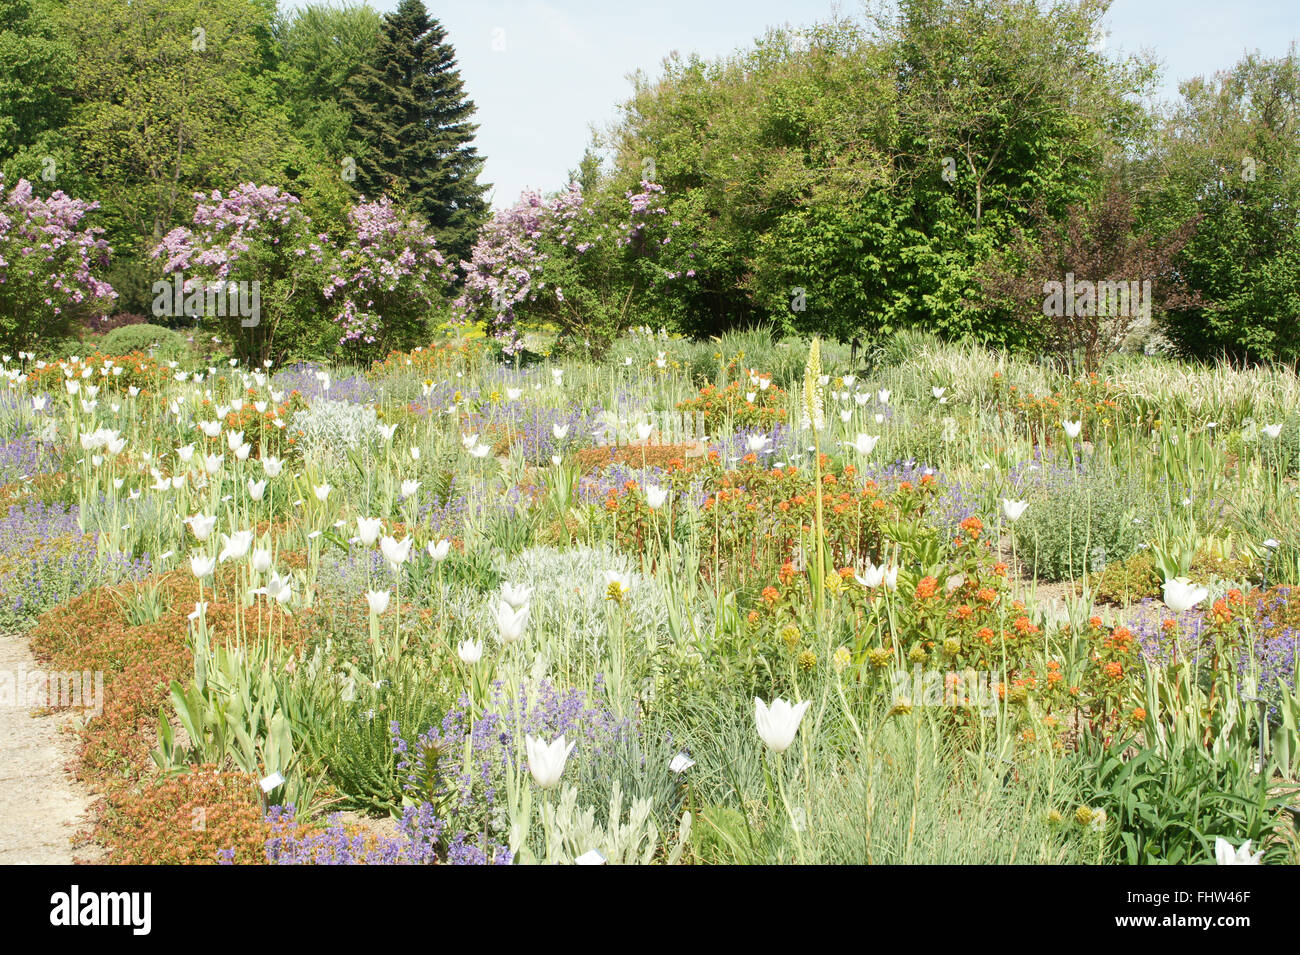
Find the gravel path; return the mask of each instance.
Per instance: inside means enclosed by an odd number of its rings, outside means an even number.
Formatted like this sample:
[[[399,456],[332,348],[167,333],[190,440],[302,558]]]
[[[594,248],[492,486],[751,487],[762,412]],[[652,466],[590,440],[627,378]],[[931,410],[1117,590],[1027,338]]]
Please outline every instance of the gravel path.
[[[10,683],[0,698],[0,864],[73,864],[73,841],[92,799],[65,769],[72,758],[74,739],[59,729],[74,718],[66,712],[37,716],[20,691],[26,675],[39,669],[23,637],[0,634],[0,680]]]

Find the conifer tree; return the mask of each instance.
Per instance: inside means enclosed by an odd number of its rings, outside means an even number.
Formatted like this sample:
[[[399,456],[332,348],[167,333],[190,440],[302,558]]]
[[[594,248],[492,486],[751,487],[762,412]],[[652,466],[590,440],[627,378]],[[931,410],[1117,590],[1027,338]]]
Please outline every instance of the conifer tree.
[[[453,49],[441,24],[429,16],[422,0],[402,0],[396,12],[386,16],[376,56],[351,79],[344,100],[352,116],[353,136],[360,146],[355,185],[370,200],[387,194],[427,220],[444,254],[454,262],[467,257],[478,229],[488,215],[483,195],[487,187],[477,181],[482,162],[472,141],[478,125],[469,122],[476,108],[465,94]]]

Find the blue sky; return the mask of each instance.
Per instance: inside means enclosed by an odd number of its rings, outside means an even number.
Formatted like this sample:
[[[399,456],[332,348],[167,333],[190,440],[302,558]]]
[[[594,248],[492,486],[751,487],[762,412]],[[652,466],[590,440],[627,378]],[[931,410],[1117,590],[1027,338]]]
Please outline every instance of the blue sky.
[[[662,58],[673,50],[716,57],[746,45],[769,26],[809,24],[836,11],[855,16],[862,9],[856,2],[745,0],[603,0],[425,0],[431,14],[443,22],[456,49],[466,86],[478,109],[480,152],[487,157],[484,180],[494,184],[493,205],[508,207],[525,187],[553,190],[564,184],[567,170],[574,168],[590,138],[590,126],[608,124],[631,89],[626,76],[638,68],[657,76]],[[1153,51],[1166,67],[1162,95],[1175,98],[1178,80],[1231,67],[1244,52],[1257,50],[1270,57],[1284,54],[1292,40],[1300,39],[1300,8],[1295,0],[1116,0],[1105,20],[1109,31],[1107,49],[1119,52]],[[369,0],[380,11],[394,10],[398,0]]]

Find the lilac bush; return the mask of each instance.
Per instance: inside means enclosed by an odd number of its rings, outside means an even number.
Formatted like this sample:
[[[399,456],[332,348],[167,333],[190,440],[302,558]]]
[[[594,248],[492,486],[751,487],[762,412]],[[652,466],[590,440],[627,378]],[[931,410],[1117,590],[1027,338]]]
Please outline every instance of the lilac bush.
[[[423,341],[427,330],[424,321],[436,305],[451,276],[431,234],[423,222],[402,215],[387,198],[357,204],[348,212],[348,241],[331,264],[329,280],[323,294],[338,309],[333,317],[341,332],[339,344],[374,346],[381,350],[408,348]]]
[[[162,261],[164,275],[181,277],[185,314],[216,325],[241,356],[257,362],[269,357],[280,358],[291,348],[300,353],[320,338],[312,332],[322,301],[323,270],[332,251],[328,235],[314,233],[311,219],[303,211],[297,197],[277,187],[250,183],[240,185],[224,197],[220,191],[195,195],[194,229],[180,227],[169,232],[151,254]],[[259,314],[255,317],[238,314],[216,315],[203,293],[226,283],[258,283]],[[169,289],[155,300],[155,310],[174,303]]]
[[[523,346],[520,324],[529,318],[557,323],[565,335],[599,351],[640,312],[646,295],[652,295],[665,283],[696,275],[688,260],[695,254],[671,243],[678,223],[666,223],[667,210],[662,203],[663,186],[643,180],[638,192],[627,191],[624,204],[614,206],[588,201],[577,183],[550,197],[527,191],[513,207],[497,212],[482,230],[468,261],[461,261],[465,289],[453,307],[458,321],[483,323],[507,356],[518,355]],[[643,294],[634,302],[627,289]]]
[[[8,348],[29,348],[37,341],[65,334],[75,319],[96,317],[118,296],[111,286],[93,273],[106,266],[111,250],[99,228],[82,226],[83,218],[100,207],[98,203],[77,200],[58,190],[46,199],[35,195],[31,183],[22,178],[8,191],[0,174],[0,341]]]

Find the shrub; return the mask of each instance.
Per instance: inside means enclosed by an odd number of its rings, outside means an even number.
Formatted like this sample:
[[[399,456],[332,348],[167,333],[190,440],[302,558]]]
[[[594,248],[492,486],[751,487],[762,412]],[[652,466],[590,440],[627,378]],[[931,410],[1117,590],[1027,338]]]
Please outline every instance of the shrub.
[[[107,354],[123,355],[133,352],[142,352],[163,361],[178,361],[186,357],[189,351],[186,337],[180,332],[160,326],[147,324],[127,324],[109,331],[104,338],[100,348]]]
[[[1094,583],[1097,601],[1125,605],[1140,600],[1156,596],[1160,588],[1160,580],[1155,570],[1154,561],[1149,552],[1141,552],[1123,561],[1108,564]]]
[[[4,178],[0,175],[0,342],[8,349],[30,349],[34,344],[66,336],[76,320],[117,297],[111,286],[90,272],[105,265],[111,249],[100,236],[102,229],[82,227],[84,216],[98,208],[98,203],[86,203],[56,191],[47,200],[34,195],[31,184],[22,178],[6,193]]]
[[[1013,528],[1020,559],[1040,577],[1057,581],[1076,578],[1084,573],[1100,573],[1111,563],[1124,560],[1133,555],[1144,538],[1148,514],[1139,489],[1112,472],[1099,470],[1083,472],[1053,471],[1047,500],[1029,509]]]
[[[106,334],[118,328],[133,325],[146,324],[149,320],[146,315],[138,313],[120,312],[111,315],[91,316],[86,322],[87,330],[97,334]]]
[[[185,314],[215,324],[224,340],[235,343],[241,357],[259,360],[269,357],[281,359],[291,348],[299,354],[323,347],[327,341],[319,320],[326,249],[296,197],[276,187],[244,183],[225,196],[216,190],[209,196],[197,193],[193,230],[183,227],[172,230],[152,252],[153,257],[162,260],[164,274],[182,281],[185,303],[175,303],[170,282],[156,284],[155,315],[159,306],[173,312],[180,304]],[[258,315],[241,315],[235,307],[220,308],[226,315],[209,314],[204,289],[214,289],[221,283],[245,283],[251,313],[252,289],[258,289]]]
[[[304,454],[316,449],[328,449],[355,448],[373,439],[377,432],[378,420],[374,408],[352,404],[347,401],[319,400],[309,407],[294,414],[291,427]]]

